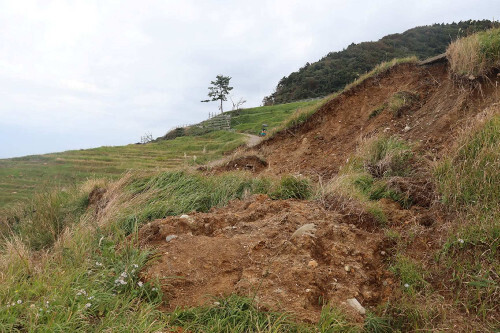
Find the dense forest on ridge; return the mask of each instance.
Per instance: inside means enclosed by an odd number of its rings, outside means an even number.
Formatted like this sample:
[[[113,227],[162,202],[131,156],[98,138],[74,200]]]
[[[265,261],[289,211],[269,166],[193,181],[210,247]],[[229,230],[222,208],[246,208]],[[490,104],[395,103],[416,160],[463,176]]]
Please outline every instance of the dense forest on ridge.
[[[357,44],[353,43],[343,50],[338,52],[331,52],[317,62],[307,63],[303,67],[280,80],[274,92],[263,99],[263,105],[269,105],[287,103],[293,101],[324,96],[344,88],[346,84],[350,83],[361,75],[371,70],[379,63],[393,59],[414,56],[423,59],[443,53],[451,42],[457,38],[494,27],[497,23],[487,20],[469,20],[463,22],[447,24],[437,24],[413,28],[401,33],[388,35],[375,42],[364,42]]]

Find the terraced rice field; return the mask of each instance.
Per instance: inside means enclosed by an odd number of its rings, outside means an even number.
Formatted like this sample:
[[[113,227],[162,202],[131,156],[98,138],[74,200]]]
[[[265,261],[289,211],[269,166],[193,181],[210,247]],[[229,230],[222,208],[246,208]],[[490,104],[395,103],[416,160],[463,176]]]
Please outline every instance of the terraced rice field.
[[[0,160],[0,207],[7,205],[14,202],[27,199],[34,193],[57,187],[64,187],[73,186],[84,180],[94,177],[103,177],[116,178],[128,170],[164,170],[198,164],[220,157],[223,152],[231,150],[244,143],[245,138],[242,134],[220,131],[196,137],[181,137],[174,140],[163,141],[141,145],[133,144],[125,146],[109,147],[102,147],[93,149],[68,151],[64,152]]]

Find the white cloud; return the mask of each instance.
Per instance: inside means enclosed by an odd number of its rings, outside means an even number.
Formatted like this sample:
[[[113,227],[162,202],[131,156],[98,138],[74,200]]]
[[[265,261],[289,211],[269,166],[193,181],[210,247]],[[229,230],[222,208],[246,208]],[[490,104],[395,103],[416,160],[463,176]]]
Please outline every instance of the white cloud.
[[[264,95],[270,94],[280,78],[309,62],[315,61],[329,52],[339,50],[351,43],[377,39],[389,33],[401,32],[416,25],[456,21],[472,18],[488,18],[500,8],[497,0],[471,1],[371,1],[319,0],[306,2],[297,0],[217,1],[171,0],[123,1],[75,0],[17,1],[0,0],[0,139],[11,141],[0,146],[0,157],[66,149],[53,135],[65,134],[67,143],[77,148],[92,145],[124,144],[136,141],[147,130],[158,136],[176,124],[200,121],[218,108],[214,103],[199,103],[206,97],[208,84],[218,74],[232,75],[233,95],[248,100],[246,107],[259,105]],[[27,138],[38,133],[36,146]]]

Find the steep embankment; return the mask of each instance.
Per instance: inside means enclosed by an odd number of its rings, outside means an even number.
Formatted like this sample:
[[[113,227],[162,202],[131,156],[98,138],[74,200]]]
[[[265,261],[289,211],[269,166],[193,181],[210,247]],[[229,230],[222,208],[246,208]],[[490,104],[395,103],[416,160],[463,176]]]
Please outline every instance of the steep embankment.
[[[335,91],[339,91],[362,74],[372,69],[381,62],[396,58],[416,56],[420,59],[425,59],[444,52],[451,41],[465,35],[494,27],[497,23],[486,20],[478,21],[470,20],[462,22],[449,24],[435,24],[431,26],[423,26],[414,28],[401,33],[397,33],[386,36],[377,41],[371,42],[353,43],[343,50],[336,52],[331,52],[320,60],[307,65],[281,79],[277,85],[275,92],[264,98],[265,105],[285,103],[296,100],[327,95]]]
[[[287,124],[295,124],[256,146],[242,149],[216,167],[206,167],[202,174],[193,170],[129,173],[118,181],[91,180],[78,188],[36,196],[30,205],[15,207],[0,222],[0,331],[279,332],[392,332],[436,331],[483,332],[498,331],[500,314],[500,248],[500,105],[499,101],[500,33],[498,29],[457,42],[448,53],[452,70],[443,63],[420,67],[402,60],[381,66],[341,94],[323,101],[321,109],[309,108],[296,114]],[[253,172],[226,172],[234,169],[248,169]]]
[[[445,62],[422,66],[415,63],[399,64],[369,76],[328,101],[304,123],[282,131],[258,145],[236,153],[233,159],[214,169],[219,173],[239,168],[271,176],[291,173],[300,176],[288,186],[299,193],[301,174],[319,181],[314,202],[305,202],[296,200],[276,201],[260,196],[234,201],[227,207],[190,215],[153,221],[140,230],[139,237],[142,247],[159,250],[158,261],[143,272],[146,280],[169,279],[170,283],[163,288],[170,301],[168,309],[205,304],[211,300],[206,295],[221,296],[236,293],[254,298],[261,309],[288,311],[303,320],[315,322],[320,318],[324,305],[329,304],[347,313],[353,326],[367,319],[347,305],[353,297],[370,311],[377,311],[377,304],[390,304],[378,325],[390,325],[406,331],[417,328],[442,329],[454,326],[463,331],[488,329],[495,321],[478,319],[477,300],[462,296],[473,292],[474,284],[461,285],[457,296],[454,290],[457,286],[449,281],[449,274],[467,274],[473,281],[486,276],[449,265],[457,258],[450,255],[448,263],[438,263],[435,259],[447,245],[457,243],[454,233],[467,234],[456,221],[468,221],[464,214],[445,207],[439,201],[432,169],[437,161],[444,158],[465,126],[499,113],[498,76],[494,75],[482,81],[452,79]],[[482,306],[494,311],[497,277],[492,276],[484,280],[491,289],[478,291]],[[457,299],[468,303],[464,307],[454,305]],[[490,257],[479,259],[490,263]],[[252,161],[259,161],[257,168]]]
[[[363,139],[379,134],[394,135],[418,144],[418,150],[424,153],[431,160],[440,158],[440,153],[455,140],[457,132],[464,123],[498,99],[495,89],[495,83],[474,87],[478,83],[466,82],[459,83],[452,80],[448,72],[446,63],[421,66],[414,64],[397,65],[386,72],[371,77],[329,101],[303,125],[283,131],[263,143],[255,152],[263,156],[269,164],[267,172],[275,174],[294,173],[331,178],[354,152]]]

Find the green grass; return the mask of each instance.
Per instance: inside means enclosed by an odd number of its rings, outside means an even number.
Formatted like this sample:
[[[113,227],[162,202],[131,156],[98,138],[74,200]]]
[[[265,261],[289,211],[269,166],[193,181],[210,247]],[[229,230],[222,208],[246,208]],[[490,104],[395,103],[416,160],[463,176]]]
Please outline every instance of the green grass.
[[[450,65],[451,71],[460,76],[464,76],[472,78],[481,76],[485,76],[496,70],[500,70],[500,27],[486,31],[477,33],[468,37],[460,39],[450,44],[447,50],[447,55]]]
[[[206,177],[199,174],[182,171],[170,171],[142,177],[136,177],[126,185],[126,190],[129,196],[134,199],[127,200],[127,204],[116,218],[121,227],[131,232],[130,224],[138,223],[139,225],[150,220],[195,211],[207,211],[214,206],[224,206],[229,200],[240,199],[251,194],[277,192],[283,192],[280,182],[264,178],[257,178],[242,172],[225,173],[217,176]]]
[[[357,86],[369,78],[376,77],[381,74],[387,71],[395,66],[402,64],[416,64],[418,61],[417,57],[413,56],[414,57],[398,58],[394,59],[390,61],[384,62],[378,65],[373,69],[369,72],[363,75],[353,82],[347,85],[344,90],[345,91],[349,90]]]
[[[3,245],[1,258],[2,276],[0,290],[0,332],[100,332],[104,331],[117,332],[129,331],[144,332],[154,332],[165,326],[158,320],[163,316],[156,308],[161,301],[161,292],[155,283],[140,283],[139,272],[148,259],[149,253],[137,249],[131,244],[120,245],[119,250],[115,245],[124,241],[123,234],[98,232],[91,234],[83,230],[78,230],[54,250],[45,255],[39,254],[35,262],[32,254],[24,250],[23,245],[14,240]],[[20,261],[17,255],[22,255],[27,261]]]
[[[391,112],[394,117],[400,117],[405,110],[409,109],[419,100],[419,96],[417,93],[406,91],[400,91],[392,95],[388,103],[388,108]]]
[[[394,259],[390,269],[395,275],[399,277],[401,284],[402,291],[412,294],[423,290],[428,284],[425,279],[426,279],[426,270],[422,267],[416,262],[409,258],[403,255],[399,254]]]
[[[382,113],[387,106],[387,103],[384,103],[373,109],[369,116],[369,120],[370,119],[377,117],[380,113]]]
[[[345,314],[337,308],[328,305],[323,308],[319,322],[315,325],[295,322],[292,316],[281,313],[259,311],[253,300],[235,295],[220,299],[214,299],[213,305],[187,309],[179,309],[168,315],[168,323],[174,328],[181,328],[190,332],[211,332],[215,333],[224,332],[230,333],[237,332],[243,332],[306,333],[337,333],[378,332],[388,332],[380,329],[384,327],[385,322],[376,321],[374,316],[369,316],[365,326],[366,330],[362,329],[361,325],[350,323]]]
[[[0,160],[0,208],[18,201],[27,201],[33,198],[34,193],[50,188],[67,188],[91,178],[100,178],[117,179],[125,172],[129,170],[155,171],[168,170],[204,163],[221,157],[223,153],[234,149],[245,142],[245,137],[237,132],[246,133],[258,134],[262,128],[263,123],[267,124],[270,132],[275,128],[282,126],[283,122],[297,114],[302,114],[303,110],[317,110],[313,107],[321,101],[298,102],[280,105],[253,108],[240,110],[237,116],[233,110],[232,125],[236,132],[220,131],[213,131],[205,134],[206,130],[195,127],[187,130],[178,130],[173,133],[170,140],[159,140],[143,145],[130,144],[125,146],[103,147],[93,149],[77,150],[41,155],[34,155],[17,158]]]
[[[288,316],[284,314],[272,312],[263,312],[259,311],[252,300],[250,299],[233,295],[223,299],[214,299],[215,305],[201,307],[189,309],[179,309],[168,315],[168,322],[171,327],[181,327],[185,330],[191,332],[214,332],[212,333],[224,332],[306,332],[300,325],[295,322]]]
[[[440,163],[435,172],[443,197],[443,202],[458,207],[476,207],[487,211],[500,209],[500,171],[500,116],[496,115],[492,117],[479,128],[469,132],[461,139],[459,149],[451,156]]]
[[[256,135],[260,133],[263,124],[268,124],[268,131],[271,132],[276,128],[280,127],[284,121],[291,117],[295,113],[300,112],[300,110],[308,108],[317,105],[321,100],[312,100],[314,101],[301,102],[297,102],[285,104],[245,109],[240,110],[238,114],[233,111],[233,115],[231,119],[231,125],[235,130]]]
[[[42,197],[23,209],[16,209],[7,221],[9,227],[3,231],[0,255],[0,332],[31,331],[64,332],[69,331],[99,332],[105,330],[111,332],[135,331],[140,332],[154,332],[178,326],[197,332],[356,332],[360,326],[350,324],[340,311],[327,307],[318,326],[297,323],[287,314],[259,311],[251,300],[235,296],[219,300],[220,306],[178,310],[168,314],[158,311],[158,306],[168,300],[162,296],[157,282],[144,283],[138,274],[142,267],[155,257],[136,246],[136,235],[140,225],[155,218],[197,211],[208,211],[211,207],[224,205],[230,200],[244,197],[253,193],[280,193],[282,198],[296,197],[310,191],[308,181],[291,178],[276,179],[256,178],[249,174],[238,172],[209,177],[182,171],[170,171],[149,175],[126,175],[119,181],[90,180],[81,186],[61,193],[53,192],[48,194],[52,200],[44,201]],[[84,200],[97,186],[106,190],[105,199],[112,201],[103,215],[95,214],[95,207]],[[60,224],[60,229],[52,229],[48,238],[42,237],[40,232]],[[29,231],[26,226],[38,232]]]
[[[412,198],[406,194],[400,192],[397,188],[390,185],[390,180],[394,177],[409,177],[413,172],[410,162],[414,155],[409,144],[402,140],[396,137],[379,136],[371,138],[359,146],[358,150],[340,170],[336,187],[342,187],[344,192],[354,195],[358,200],[365,201],[374,201],[374,204],[368,206],[367,208],[376,218],[381,224],[385,224],[386,220],[382,210],[375,203],[382,198],[388,198],[399,203],[403,208],[409,208],[412,204]]]
[[[487,317],[497,306],[497,301],[500,296],[500,280],[498,276],[500,269],[499,251],[500,241],[500,180],[500,115],[491,114],[481,123],[467,130],[458,141],[456,149],[448,158],[439,163],[435,170],[435,175],[444,204],[458,215],[447,241],[443,246],[439,258],[445,270],[454,277],[452,282],[455,286],[454,290],[457,303],[467,311],[474,313],[483,318]]]
[[[217,131],[200,136],[190,137],[180,137],[173,140],[168,140],[142,145],[132,145],[113,147],[102,147],[93,149],[66,151],[66,152],[41,155],[35,155],[18,158],[0,160],[0,207],[13,202],[30,198],[36,192],[48,188],[58,187],[59,188],[70,187],[89,178],[102,177],[117,179],[127,170],[167,170],[190,165],[203,163],[221,157],[224,152],[229,151],[244,143],[245,139],[241,134],[221,131]]]

